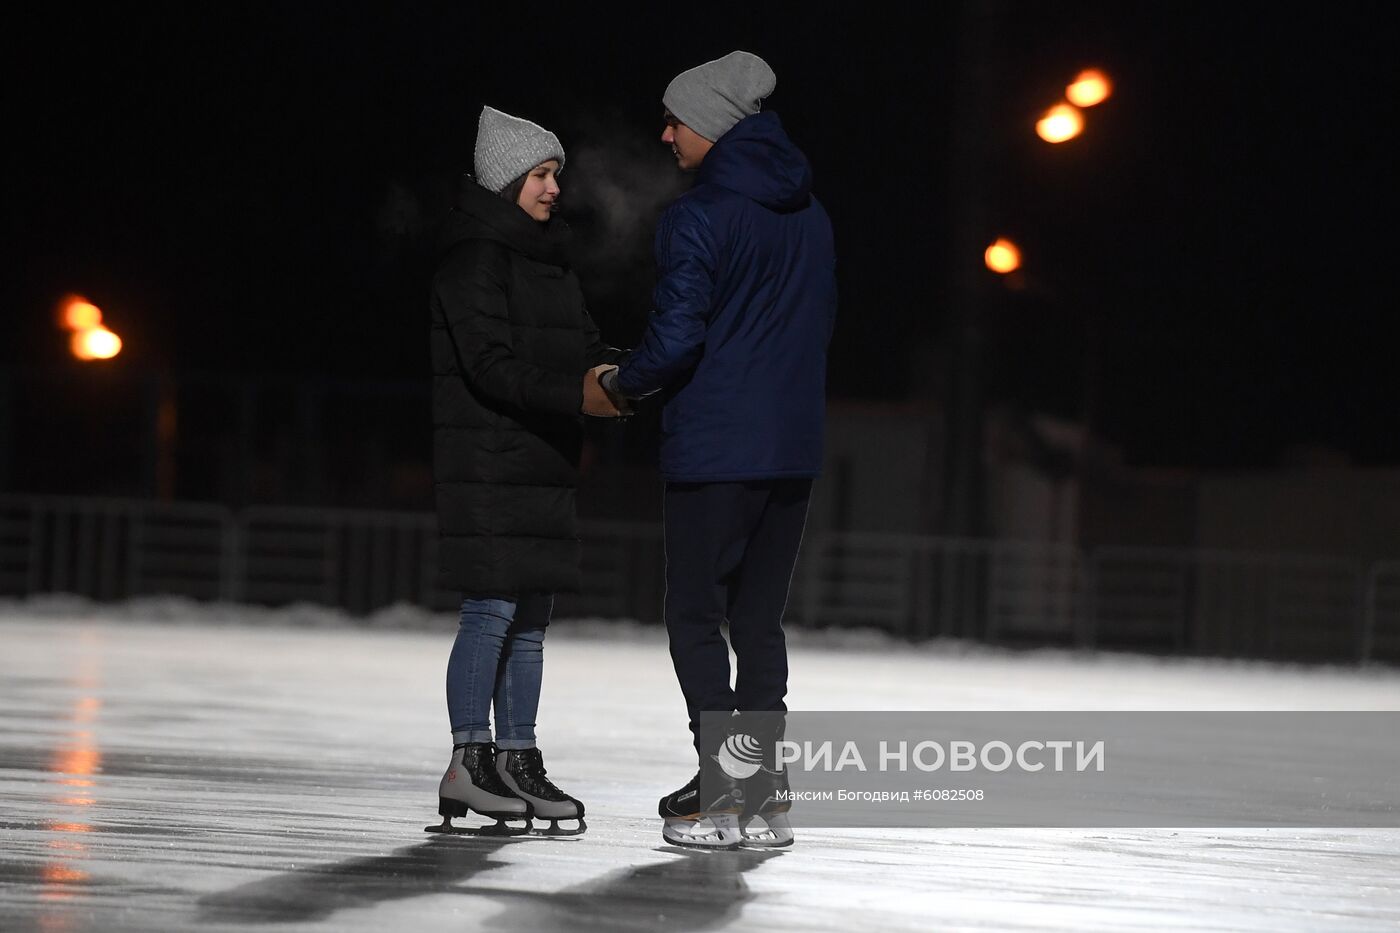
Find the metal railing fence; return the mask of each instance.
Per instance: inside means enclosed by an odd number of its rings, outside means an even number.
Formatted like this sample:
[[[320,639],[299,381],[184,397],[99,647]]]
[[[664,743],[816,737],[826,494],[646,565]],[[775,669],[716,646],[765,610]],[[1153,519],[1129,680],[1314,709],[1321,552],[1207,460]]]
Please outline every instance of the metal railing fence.
[[[1322,556],[1108,546],[1084,552],[1062,544],[885,534],[818,532],[807,535],[794,577],[787,617],[806,626],[870,626],[915,640],[936,637],[966,638],[1011,645],[1060,645],[1230,656],[1366,662],[1400,660],[1400,560],[1363,563]],[[104,601],[156,594],[271,605],[311,602],[363,614],[401,601],[441,611],[455,607],[457,595],[438,587],[436,519],[429,513],[258,506],[237,512],[213,504],[0,495],[0,597],[65,592]],[[583,592],[559,597],[557,615],[660,620],[664,602],[664,553],[659,525],[587,521],[583,526]]]

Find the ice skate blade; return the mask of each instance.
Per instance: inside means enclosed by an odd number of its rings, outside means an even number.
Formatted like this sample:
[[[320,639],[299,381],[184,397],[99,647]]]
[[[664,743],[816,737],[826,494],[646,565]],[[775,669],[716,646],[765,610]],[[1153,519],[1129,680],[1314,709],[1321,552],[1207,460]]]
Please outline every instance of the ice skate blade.
[[[453,826],[450,817],[445,817],[442,824],[424,827],[424,832],[443,834],[488,837],[503,837],[522,836],[530,833],[530,827],[528,819],[523,827],[513,827],[502,821],[486,826]]]
[[[663,827],[663,841],[678,846],[716,851],[734,850],[740,846],[742,838],[739,829],[737,815],[725,813],[703,817],[697,820],[677,819],[665,819]]]
[[[752,833],[746,831],[742,833],[741,846],[745,848],[773,849],[793,846],[795,840],[791,832],[785,835],[768,831],[763,831]]]
[[[786,813],[772,815],[766,818],[761,815],[748,818],[740,823],[741,845],[746,848],[780,848],[794,845],[794,836]],[[762,821],[766,827],[759,829],[750,829],[755,820]]]
[[[531,827],[530,834],[534,836],[554,838],[568,838],[582,835],[588,828],[586,822],[581,818],[577,818],[577,828],[562,828],[557,825],[562,820],[571,821],[576,818],[562,818],[558,820],[550,820],[550,826],[542,829]]]

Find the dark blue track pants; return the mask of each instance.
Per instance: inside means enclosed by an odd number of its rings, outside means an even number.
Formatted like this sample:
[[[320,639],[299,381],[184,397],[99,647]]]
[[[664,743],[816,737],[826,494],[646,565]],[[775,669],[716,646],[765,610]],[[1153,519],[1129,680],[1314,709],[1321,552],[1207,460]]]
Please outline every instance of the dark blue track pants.
[[[684,695],[698,755],[715,751],[699,749],[699,714],[703,711],[784,711],[788,672],[785,640],[781,622],[805,525],[812,479],[778,479],[765,481],[667,484],[664,495],[666,574],[665,618],[673,663]],[[720,627],[727,620],[738,669],[731,688],[729,653]]]

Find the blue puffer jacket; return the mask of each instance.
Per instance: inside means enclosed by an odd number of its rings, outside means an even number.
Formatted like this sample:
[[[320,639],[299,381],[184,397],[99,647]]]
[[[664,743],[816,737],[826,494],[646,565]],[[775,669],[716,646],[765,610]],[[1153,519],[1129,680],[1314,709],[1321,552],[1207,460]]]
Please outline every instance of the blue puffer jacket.
[[[647,333],[618,373],[618,386],[630,398],[665,390],[660,463],[662,476],[669,482],[717,482],[819,475],[823,451],[826,355],[836,308],[834,243],[829,217],[811,192],[812,176],[808,161],[787,136],[776,114],[767,111],[745,118],[718,140],[702,162],[695,186],[668,208],[658,225],[654,243],[659,277]]]

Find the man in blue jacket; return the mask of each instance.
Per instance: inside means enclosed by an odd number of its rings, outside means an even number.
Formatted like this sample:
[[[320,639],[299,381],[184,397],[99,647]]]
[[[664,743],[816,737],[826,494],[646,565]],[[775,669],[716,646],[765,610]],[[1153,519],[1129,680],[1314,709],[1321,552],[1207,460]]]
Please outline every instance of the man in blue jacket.
[[[605,384],[629,399],[663,393],[661,472],[665,481],[666,621],[673,663],[684,695],[703,772],[712,765],[718,748],[701,748],[701,711],[784,712],[788,667],[781,621],[806,518],[810,490],[822,464],[826,358],[836,307],[833,234],[826,212],[811,193],[812,175],[807,159],[787,136],[776,114],[759,109],[777,83],[772,69],[755,54],[737,51],[677,75],[665,91],[666,127],[660,139],[671,147],[681,170],[698,172],[693,188],[670,205],[658,224],[654,243],[659,275],[649,327],[639,346]],[[719,801],[699,794],[701,775],[660,803],[666,840],[689,846],[790,845],[785,806],[774,799],[787,784],[768,754],[760,772]],[[727,620],[738,667],[733,689],[721,624]],[[738,833],[755,816],[764,816],[768,833]]]

